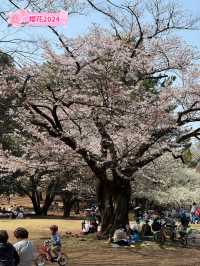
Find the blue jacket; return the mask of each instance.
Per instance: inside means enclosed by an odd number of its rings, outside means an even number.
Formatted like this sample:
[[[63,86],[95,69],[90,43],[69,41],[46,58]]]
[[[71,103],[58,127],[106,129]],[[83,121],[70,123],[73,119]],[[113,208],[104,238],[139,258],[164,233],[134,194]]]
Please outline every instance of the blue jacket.
[[[60,246],[61,246],[61,239],[59,234],[55,234],[51,236],[53,237],[51,238],[53,242],[53,245]]]

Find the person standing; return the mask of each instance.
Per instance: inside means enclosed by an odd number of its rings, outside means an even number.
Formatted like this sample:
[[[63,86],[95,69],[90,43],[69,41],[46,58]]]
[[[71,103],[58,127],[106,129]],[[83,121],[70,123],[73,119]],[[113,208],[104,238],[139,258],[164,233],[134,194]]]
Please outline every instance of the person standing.
[[[190,219],[192,223],[195,223],[195,219],[196,217],[195,213],[197,208],[197,206],[195,202],[193,202],[190,212]]]

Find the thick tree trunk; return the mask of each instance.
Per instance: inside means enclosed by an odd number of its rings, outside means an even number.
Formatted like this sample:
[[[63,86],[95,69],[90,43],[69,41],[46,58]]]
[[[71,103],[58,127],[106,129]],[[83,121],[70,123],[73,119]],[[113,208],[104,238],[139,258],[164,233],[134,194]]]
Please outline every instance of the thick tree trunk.
[[[43,201],[43,196],[42,192],[39,192],[39,195],[40,201]]]
[[[74,210],[75,214],[80,214],[80,210],[79,201],[77,198],[74,202]]]
[[[70,214],[72,206],[69,202],[68,202],[64,204],[64,208],[63,217],[66,218],[70,217]]]
[[[126,226],[129,222],[128,213],[129,215],[129,208],[130,196],[131,192],[130,183],[128,182],[125,186],[118,190],[114,200],[114,223],[113,221],[114,228],[120,227],[120,225],[122,226]]]
[[[40,197],[40,193],[36,191],[35,191],[33,192],[32,193],[30,198],[31,200],[33,205],[34,211],[36,215],[40,215],[47,216],[49,208],[51,205],[54,199],[55,195],[53,195],[53,196],[47,193],[43,206],[41,207]]]
[[[64,210],[63,217],[68,218],[70,216],[70,212],[73,204],[73,193],[69,191],[66,191],[62,193],[61,196],[63,203],[63,208]]]
[[[42,214],[43,216],[47,216],[48,212],[49,209],[56,195],[56,192],[59,185],[59,182],[57,182],[53,180],[49,183],[49,184],[46,190],[46,195],[44,201],[43,207],[41,208],[42,210]]]
[[[129,205],[131,190],[130,182],[128,181],[121,182],[117,184],[115,182],[111,181],[104,180],[104,181],[98,179],[97,184],[97,201],[101,216],[101,226],[102,234],[106,236],[110,234],[112,235],[117,228],[125,227],[129,221],[128,217],[129,211]]]
[[[97,192],[97,201],[101,217],[101,227],[102,233],[104,233],[108,232],[110,228],[113,224],[113,207],[111,190],[111,186],[110,182],[103,182],[99,180],[97,180],[97,188],[96,186]]]
[[[32,192],[31,197],[30,196],[33,205],[34,211],[36,215],[41,215],[41,212],[40,201],[38,201],[37,191],[33,191],[35,192]]]
[[[48,212],[49,209],[55,197],[55,195],[51,195],[47,193],[43,206],[41,212],[43,216],[47,216]]]

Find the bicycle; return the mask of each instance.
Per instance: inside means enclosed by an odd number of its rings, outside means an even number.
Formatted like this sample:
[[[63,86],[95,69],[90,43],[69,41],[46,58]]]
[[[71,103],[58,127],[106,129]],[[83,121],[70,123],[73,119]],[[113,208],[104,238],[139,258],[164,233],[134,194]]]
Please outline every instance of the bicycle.
[[[187,247],[188,243],[188,237],[187,233],[182,233],[180,237],[179,238],[180,242],[183,247]]]
[[[168,237],[169,235],[169,239],[172,241],[175,241],[176,239],[176,232],[177,226],[174,224],[166,224],[165,227],[165,232]]]
[[[58,258],[57,256],[56,258],[52,256],[51,252],[51,248],[52,242],[51,240],[45,240],[42,246],[39,247],[39,254],[37,258],[36,265],[37,266],[45,266],[48,262],[55,263],[56,263],[61,266],[67,266],[68,264],[68,258],[65,254],[61,252],[61,253]]]
[[[187,227],[184,228],[180,231],[179,232],[180,237],[179,238],[180,242],[183,247],[187,247],[188,245],[188,240],[192,232],[192,229]]]

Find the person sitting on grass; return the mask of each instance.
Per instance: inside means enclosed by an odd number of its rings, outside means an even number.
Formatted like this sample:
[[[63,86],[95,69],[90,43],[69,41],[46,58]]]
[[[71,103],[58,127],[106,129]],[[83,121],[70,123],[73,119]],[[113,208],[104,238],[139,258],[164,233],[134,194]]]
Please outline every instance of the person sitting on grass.
[[[96,221],[97,220],[91,220],[93,221],[88,220],[84,220],[82,223],[82,233],[85,235],[90,233],[94,233],[97,232],[98,225]]]
[[[94,233],[98,231],[97,230],[98,225],[96,221],[97,220],[94,220],[90,222],[90,233]]]
[[[151,228],[152,226],[152,230],[155,232],[159,232],[161,230],[162,226],[161,222],[159,217],[156,217],[153,222]]]
[[[142,225],[141,234],[142,239],[147,238],[153,235],[153,233],[151,229],[151,225],[150,227],[149,222],[147,219],[145,222],[146,223]]]
[[[15,248],[12,244],[8,243],[8,235],[7,231],[3,230],[0,230],[0,265],[3,266],[15,266],[19,265],[20,259],[18,254]]]
[[[128,236],[125,228],[122,227],[124,226],[118,226],[120,227],[116,230],[115,231],[113,236],[113,240],[112,238],[111,242],[120,246],[128,246],[129,244],[129,236]]]
[[[61,239],[59,234],[58,233],[58,226],[56,225],[51,225],[50,229],[51,233],[51,239],[52,243],[51,248],[51,253],[54,259],[58,259],[60,257],[61,253]]]
[[[35,251],[32,243],[28,238],[29,233],[28,232],[25,228],[21,227],[19,227],[14,231],[14,235],[17,240],[17,242],[14,246],[18,253],[20,257],[20,262],[19,266],[32,266],[33,263],[36,258],[36,253]]]
[[[131,231],[129,242],[131,244],[136,243],[141,241],[141,239],[140,234],[138,230],[135,229]]]
[[[86,235],[90,233],[90,230],[91,226],[89,221],[85,220],[82,222],[82,231],[83,235]]]

